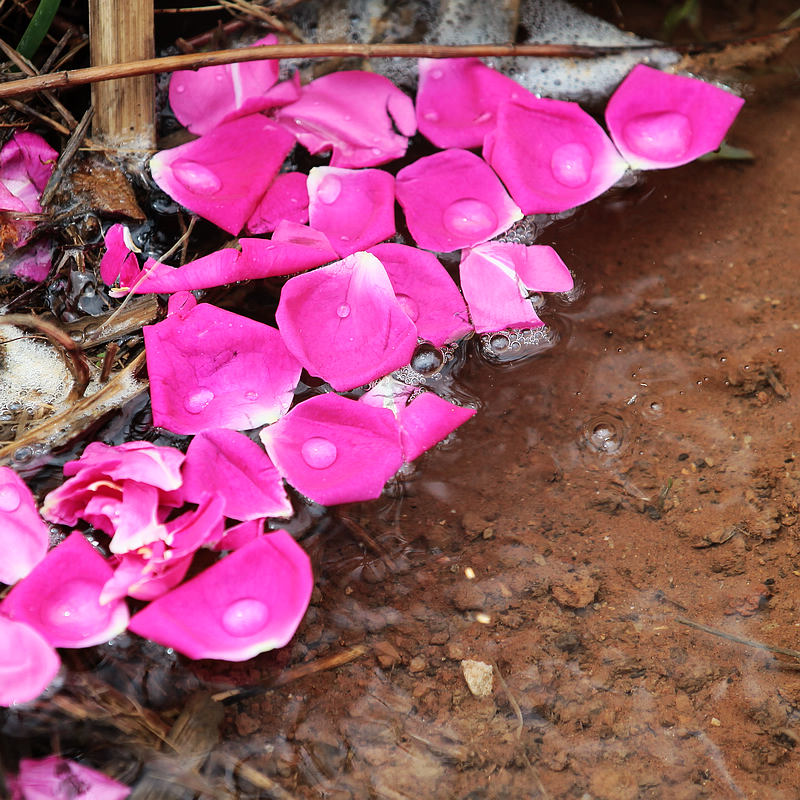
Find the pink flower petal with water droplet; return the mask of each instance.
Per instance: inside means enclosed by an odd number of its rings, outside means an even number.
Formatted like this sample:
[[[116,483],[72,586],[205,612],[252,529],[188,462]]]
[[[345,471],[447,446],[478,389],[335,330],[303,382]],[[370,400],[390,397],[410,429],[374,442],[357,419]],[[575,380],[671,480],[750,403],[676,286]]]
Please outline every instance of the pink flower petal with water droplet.
[[[101,589],[112,575],[112,568],[82,535],[76,531],[52,550],[25,579],[16,584],[0,605],[0,611],[8,617],[25,623],[36,629],[53,647],[86,647],[96,645],[109,640],[125,630],[129,617],[126,605],[120,601],[100,606],[99,599]]]
[[[250,233],[257,234],[271,232],[284,220],[304,224],[308,222],[308,211],[309,201],[305,174],[300,172],[286,172],[276,176],[263,198],[247,223],[247,229]]]
[[[447,59],[419,59],[419,85],[416,101],[417,120],[420,133],[440,148],[472,148],[481,146],[486,134],[495,127],[498,106],[504,99],[512,99],[529,93],[516,81],[485,65],[478,58],[451,58]]]
[[[49,544],[49,533],[48,528],[39,515],[31,492],[23,480],[11,468],[0,466],[0,583],[13,584],[30,573],[33,568],[45,557]]]
[[[56,676],[60,667],[60,659],[53,648],[38,631],[24,622],[16,621],[0,615],[0,706],[9,706],[19,703],[26,703],[34,699],[43,692]]]
[[[368,251],[377,257],[385,269],[402,309],[415,325],[419,336],[439,347],[447,342],[458,340],[473,330],[465,302],[457,286],[444,267],[432,253],[400,244],[387,243],[377,245]]]
[[[656,169],[682,165],[718,148],[744,102],[743,98],[698,79],[665,73],[644,65],[636,65],[609,100],[605,115],[610,134],[621,154],[634,169]]]
[[[42,210],[38,200],[52,173],[59,154],[36,134],[25,132],[16,132],[0,151],[0,181],[7,190],[22,203],[28,212],[37,213]],[[16,207],[10,210],[21,210]]]
[[[404,210],[409,231],[417,244],[422,248],[442,252],[449,252],[485,241],[510,228],[513,223],[522,218],[522,214],[490,167],[481,158],[466,150],[450,149],[420,159],[398,172],[396,182],[397,199]]]
[[[338,262],[289,279],[284,286],[276,314],[277,323],[288,348],[309,372],[326,380],[336,391],[347,391],[398,369],[409,362],[417,341],[417,330],[400,306],[385,270],[376,257],[368,253],[356,253]]]
[[[215,428],[247,429],[272,422],[289,409],[301,370],[300,365],[287,349],[278,330],[269,326],[201,302],[184,315],[168,316],[163,322],[143,328],[144,334],[154,423],[176,433],[191,434]]]
[[[280,108],[275,118],[295,135],[298,140],[312,155],[332,149],[330,166],[355,168],[379,165],[405,155],[409,138],[417,131],[413,101],[388,79],[378,74],[359,71],[339,71],[320,77],[303,87],[299,101]]]
[[[395,231],[394,196],[394,179],[389,173],[376,169],[351,170],[332,167],[316,167],[310,171],[307,183],[309,199],[309,221],[312,228],[324,232],[340,257],[365,249],[394,235]]]
[[[575,103],[529,96],[512,101],[505,101],[499,105],[497,126],[484,140],[483,155],[504,183],[525,214],[561,212],[587,202],[603,193],[623,175],[627,166],[597,122]]]
[[[20,800],[123,800],[130,795],[131,789],[101,773],[70,760],[55,756],[50,756],[39,760],[21,759],[16,784]]]
[[[276,423],[263,429],[260,434],[270,458],[287,481],[306,496],[318,503],[329,505],[378,498],[387,480],[395,474],[403,462],[398,430],[392,413],[387,409],[374,407],[330,393],[315,396],[298,404],[283,418]]]
[[[238,233],[254,211],[294,143],[293,137],[283,128],[258,113],[223,123],[198,139],[169,150],[159,152],[149,161],[152,177],[158,186],[177,202],[232,234]]]
[[[121,286],[130,287],[140,274],[139,264],[135,254],[141,251],[135,246],[128,227],[119,223],[111,226],[105,234],[105,250],[100,263],[100,274],[101,278],[107,286],[112,286],[119,280]]]
[[[142,636],[177,650],[194,659],[214,658],[242,662],[264,651],[284,646],[291,638],[305,613],[313,587],[313,577],[308,556],[286,531],[276,531],[251,542],[227,556],[201,574],[156,600],[131,619],[129,629]]]
[[[274,105],[267,91],[278,81],[280,67],[277,58],[224,65],[204,67],[197,70],[182,70],[174,72],[170,80],[169,91],[170,105],[178,120],[194,134],[205,134],[224,121],[263,110]],[[252,46],[277,44],[277,37],[271,34],[255,42]]]
[[[198,503],[205,493],[212,492],[224,500],[223,512],[225,516],[239,520],[252,520],[267,517],[288,517],[294,512],[284,489],[281,476],[262,448],[246,436],[234,431],[221,429],[203,432],[194,437],[188,448],[183,468],[183,496],[188,502]]]
[[[224,535],[216,542],[209,544],[209,548],[216,551],[236,550],[240,548],[263,535],[264,531],[264,519],[258,519],[256,520],[250,520],[240,523],[225,530]]]

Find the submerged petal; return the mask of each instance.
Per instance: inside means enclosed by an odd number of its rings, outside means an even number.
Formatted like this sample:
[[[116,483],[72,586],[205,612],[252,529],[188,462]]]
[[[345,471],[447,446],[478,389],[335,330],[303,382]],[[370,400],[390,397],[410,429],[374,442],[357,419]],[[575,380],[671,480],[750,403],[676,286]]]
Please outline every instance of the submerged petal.
[[[379,496],[386,481],[396,473],[403,461],[398,430],[391,412],[384,408],[377,408],[330,393],[315,396],[298,404],[280,421],[261,430],[260,436],[274,464],[289,483],[315,502],[327,505],[373,499]]]
[[[375,73],[359,71],[339,71],[317,78],[303,88],[299,101],[280,108],[275,118],[295,135],[297,139],[312,155],[332,149],[330,166],[355,168],[379,165],[404,155],[408,144],[408,138],[417,130],[413,101],[388,79]]]
[[[54,649],[37,630],[24,622],[13,620],[0,614],[0,706],[8,706],[33,700],[44,691],[56,675],[60,667],[60,660]]]
[[[160,151],[149,161],[152,177],[158,186],[177,202],[232,234],[238,233],[250,217],[294,144],[293,136],[282,127],[258,114],[252,114],[219,125],[198,139],[168,150]]]
[[[627,166],[597,122],[575,103],[527,96],[499,104],[497,128],[486,136],[483,155],[502,180],[525,214],[562,212],[586,202],[603,193],[623,175]]]
[[[486,162],[471,152],[459,149],[449,149],[420,159],[398,172],[396,182],[397,199],[404,210],[409,231],[417,244],[422,248],[443,252],[449,252],[485,241],[508,229],[522,214],[503,187],[500,181]]]
[[[284,286],[276,314],[278,326],[289,349],[309,372],[326,380],[337,391],[349,390],[388,373],[408,363],[417,340],[417,330],[397,300],[385,270],[376,257],[368,253],[356,253],[338,262],[289,279]]]
[[[316,167],[311,170],[307,183],[309,199],[309,220],[311,228],[324,232],[340,257],[365,249],[394,235],[395,231],[394,196],[394,179],[389,173],[374,169],[353,170],[330,167]]]
[[[606,110],[606,121],[612,138],[623,157],[636,169],[668,168],[687,163],[706,153],[717,149],[744,102],[743,98],[705,82],[691,77],[665,73],[641,64],[633,69],[610,98]]]
[[[201,302],[186,312],[175,313],[156,325],[146,326],[144,332],[154,423],[176,433],[189,434],[215,428],[248,429],[274,421],[289,408],[301,371],[300,363],[288,352],[278,329]]]
[[[70,760],[55,756],[50,756],[40,760],[22,759],[19,766],[19,773],[15,782],[19,796],[25,800],[123,800],[130,795],[131,789],[101,773]]]
[[[49,544],[49,533],[48,528],[39,515],[31,491],[14,470],[0,465],[0,582],[10,585],[25,577],[46,555]]]
[[[194,659],[211,658],[242,662],[264,651],[284,646],[292,637],[307,608],[313,586],[313,579],[309,558],[286,531],[276,531],[253,541],[232,553],[196,577],[156,600],[132,618],[129,628],[137,634],[173,648]]]

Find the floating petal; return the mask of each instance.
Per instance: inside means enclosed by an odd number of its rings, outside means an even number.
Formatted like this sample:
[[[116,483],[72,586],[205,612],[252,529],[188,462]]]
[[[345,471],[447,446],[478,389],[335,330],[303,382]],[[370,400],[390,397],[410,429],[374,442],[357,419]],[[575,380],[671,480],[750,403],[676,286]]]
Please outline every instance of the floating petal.
[[[209,658],[243,662],[264,651],[284,646],[292,637],[307,608],[313,586],[313,579],[309,558],[286,531],[277,531],[251,542],[227,556],[198,576],[154,601],[131,619],[129,627],[135,633],[177,650],[194,659]]]
[[[347,391],[389,373],[408,363],[417,340],[416,328],[403,310],[395,295],[385,270],[376,257],[368,253],[356,253],[338,262],[289,279],[284,286],[276,314],[277,323],[288,348],[309,372],[326,380],[336,391]]]
[[[636,65],[608,101],[605,117],[611,136],[623,157],[636,169],[652,169],[672,167],[687,163],[706,153],[717,149],[744,102],[743,98],[705,82],[690,77],[665,73],[644,65]]]
[[[70,760],[55,756],[50,756],[40,760],[22,759],[19,766],[19,772],[14,781],[17,794],[13,799],[28,800],[123,800],[131,794],[131,789],[101,773]]]
[[[239,262],[239,252],[232,248],[225,248],[189,262],[180,267],[173,267],[148,258],[136,280],[128,285],[134,294],[161,293],[171,293],[219,286],[245,279],[241,277],[241,266]]]
[[[0,706],[9,706],[20,703],[27,703],[41,694],[54,679],[60,667],[60,659],[53,648],[38,631],[24,622],[16,621],[0,615]]]
[[[525,214],[562,212],[586,202],[603,193],[623,175],[627,167],[610,140],[595,120],[575,103],[528,96],[506,101],[499,105],[497,127],[485,138],[483,155],[504,183]]]
[[[30,573],[33,568],[45,557],[49,544],[49,533],[48,528],[39,515],[31,491],[14,470],[0,465],[0,583],[13,584]]]
[[[458,427],[477,413],[475,409],[455,405],[429,391],[423,391],[415,396],[410,403],[401,405],[398,411],[398,419],[405,462],[410,462],[445,438]]]
[[[396,182],[397,199],[404,210],[409,231],[419,247],[442,252],[449,252],[485,241],[508,229],[516,221],[522,218],[520,210],[511,199],[492,170],[481,158],[466,150],[450,149],[420,159],[398,172]]]
[[[416,132],[416,118],[412,101],[388,79],[375,73],[356,71],[339,71],[321,77],[304,86],[299,101],[280,108],[275,118],[284,125],[311,154],[332,150],[330,166],[355,168],[379,165],[403,156],[407,150],[408,138]]]
[[[391,412],[384,408],[377,408],[330,393],[315,396],[297,405],[282,420],[261,430],[260,436],[273,462],[289,483],[315,502],[327,505],[373,499],[379,496],[386,481],[396,473],[403,461],[398,430]]]
[[[247,223],[247,229],[250,233],[257,234],[271,232],[284,220],[304,224],[308,222],[308,212],[309,200],[305,174],[300,172],[287,172],[277,175]]]

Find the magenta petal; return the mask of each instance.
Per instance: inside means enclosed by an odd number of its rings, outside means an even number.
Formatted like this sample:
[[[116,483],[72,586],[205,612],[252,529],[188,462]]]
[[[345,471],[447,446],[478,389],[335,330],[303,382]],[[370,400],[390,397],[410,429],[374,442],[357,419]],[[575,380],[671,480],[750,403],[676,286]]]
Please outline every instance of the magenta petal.
[[[158,186],[177,202],[232,234],[238,233],[252,214],[294,143],[293,137],[283,128],[258,113],[221,124],[198,139],[169,150],[159,152],[149,161],[152,177]]]
[[[252,542],[229,555],[191,580],[156,600],[132,618],[129,627],[135,633],[177,650],[194,659],[211,658],[242,662],[264,651],[284,646],[292,637],[307,608],[313,586],[313,579],[309,558],[286,531],[277,531]]]
[[[308,209],[309,201],[305,174],[300,172],[287,172],[277,175],[259,204],[247,223],[247,230],[252,233],[259,234],[273,231],[282,220],[286,220],[303,224],[308,222]]]
[[[263,535],[264,531],[264,519],[256,519],[243,522],[226,529],[222,537],[217,541],[208,545],[210,549],[217,551],[235,550],[240,548]]]
[[[56,675],[60,667],[60,659],[51,645],[32,627],[24,622],[16,621],[0,615],[0,706],[8,706],[33,700],[44,691]]]
[[[165,555],[165,559],[181,557],[192,553],[211,542],[218,541],[223,534],[224,527],[223,512],[226,503],[226,499],[212,490],[201,495],[196,509],[187,511],[166,523],[167,532],[166,541],[170,549]]]
[[[438,347],[447,342],[458,340],[472,331],[466,304],[457,286],[444,267],[432,253],[400,244],[386,243],[377,245],[368,251],[377,257],[385,269],[401,307],[417,328],[419,337],[431,342]]]
[[[305,495],[318,503],[329,505],[378,498],[387,480],[397,472],[403,462],[398,430],[392,412],[384,408],[377,408],[331,393],[315,396],[297,405],[282,420],[261,430],[260,436],[273,462],[287,481]]]
[[[197,503],[209,491],[224,500],[223,512],[225,516],[239,520],[252,520],[265,517],[290,517],[293,509],[284,489],[280,475],[262,448],[246,436],[234,431],[221,429],[203,432],[194,437],[188,448],[183,469],[183,497],[190,502]]]
[[[0,181],[7,191],[23,203],[25,210],[35,213],[41,212],[39,197],[53,172],[58,153],[36,134],[25,132],[16,132],[0,151]],[[10,210],[21,210],[16,207]]]
[[[492,170],[481,158],[466,150],[450,149],[420,159],[398,172],[396,182],[397,199],[404,210],[409,231],[419,247],[442,252],[449,252],[485,241],[508,229],[516,221],[522,218],[520,210],[511,199]]]
[[[278,330],[269,326],[207,304],[198,304],[186,313],[171,315],[158,324],[144,327],[144,334],[154,423],[176,433],[191,434],[214,428],[248,429],[274,421],[289,408],[301,371],[300,364],[288,351]]]
[[[622,176],[627,166],[596,121],[575,103],[529,96],[514,101],[505,101],[499,106],[497,128],[485,138],[483,155],[502,180],[525,214],[561,212],[587,202],[601,194]]]
[[[623,157],[636,169],[648,169],[672,167],[687,163],[706,153],[717,149],[744,102],[744,98],[692,77],[669,74],[640,64],[633,69],[610,98],[606,110],[606,121],[612,138]]]
[[[356,71],[339,71],[320,77],[305,86],[298,101],[284,107],[277,112],[276,118],[292,132],[300,143],[313,154],[332,150],[330,166],[356,168],[382,164],[405,155],[409,138],[416,131],[416,119],[412,101],[388,79],[375,73]]]
[[[353,254],[338,262],[289,279],[284,286],[276,314],[278,326],[289,349],[309,372],[326,380],[336,391],[347,391],[398,369],[409,362],[417,341],[417,331],[397,300],[385,270],[376,257],[364,252]]]
[[[46,279],[49,274],[52,264],[52,255],[53,245],[51,239],[46,238],[38,238],[33,242],[24,247],[18,247],[5,255],[5,266],[16,276],[24,280],[40,283]]]
[[[11,468],[0,466],[0,583],[13,584],[30,573],[33,568],[45,557],[49,544],[49,533],[48,528],[39,515],[31,492],[23,480]]]
[[[205,134],[224,121],[262,110],[273,105],[266,93],[278,80],[279,62],[275,58],[227,65],[203,67],[195,71],[183,70],[175,72],[171,78],[169,88],[170,105],[179,121],[195,134]],[[254,46],[276,44],[278,40],[273,34],[254,42]]]
[[[219,286],[243,279],[240,273],[239,252],[232,248],[225,248],[189,262],[180,267],[172,267],[148,258],[145,263],[138,278],[130,285],[133,294],[162,293],[171,293]]]
[[[504,99],[513,99],[529,93],[515,81],[486,65],[476,58],[451,58],[447,59],[419,59],[419,86],[416,101],[417,119],[420,133],[440,148],[467,148],[480,147],[486,134],[495,127],[498,106]]]
[[[16,783],[21,798],[25,800],[123,800],[130,795],[131,789],[101,773],[70,760],[55,756],[50,756],[41,760],[25,759],[20,760],[19,772]]]
[[[312,231],[308,227],[284,222],[275,232],[270,240],[258,238],[243,238],[239,240],[241,251],[239,270],[241,275],[246,275],[250,278],[260,278],[297,273],[336,260],[338,256],[322,233]],[[291,226],[294,230],[295,225],[309,234],[289,239],[278,238],[281,228]]]
[[[100,263],[100,277],[107,286],[113,286],[118,279],[122,287],[130,287],[136,280],[140,273],[139,265],[135,254],[141,252],[135,245],[127,226],[118,223],[111,226],[105,234],[105,250]]]
[[[113,573],[112,568],[82,535],[76,532],[72,534],[49,553],[26,578],[15,585],[0,605],[0,611],[8,617],[24,622],[34,628],[54,647],[87,647],[108,641],[126,629],[129,611],[123,602],[116,602],[103,605],[99,603],[100,592]]]
[[[128,595],[141,600],[151,600],[165,593],[181,582],[190,566],[195,553],[176,558],[170,555],[168,559],[164,559],[165,547],[164,542],[158,542],[151,548],[142,548],[137,551],[123,554],[118,558],[113,575],[101,589],[100,601],[103,605]]]
[[[442,440],[476,413],[475,409],[455,405],[429,391],[425,391],[416,395],[409,404],[404,404],[399,407],[398,416],[404,460],[409,463]]]
[[[311,227],[325,233],[340,258],[364,249],[395,235],[394,195],[394,179],[389,173],[376,169],[351,170],[332,167],[317,167],[310,171],[307,183],[309,199],[309,220]]]

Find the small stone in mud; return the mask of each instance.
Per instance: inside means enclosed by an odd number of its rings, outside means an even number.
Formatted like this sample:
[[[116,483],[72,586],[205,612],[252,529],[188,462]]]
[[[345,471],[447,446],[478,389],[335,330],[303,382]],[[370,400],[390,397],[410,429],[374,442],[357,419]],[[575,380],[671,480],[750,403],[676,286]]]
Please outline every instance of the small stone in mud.
[[[413,657],[409,663],[409,671],[412,673],[417,673],[421,672],[425,670],[427,666],[427,662],[423,657],[419,656]]]
[[[470,692],[477,697],[485,697],[491,695],[492,691],[493,675],[493,669],[492,665],[482,662],[468,659],[461,661],[461,669]]]
[[[585,570],[565,571],[555,575],[552,581],[551,591],[558,604],[571,608],[584,608],[594,601],[600,583]]]

